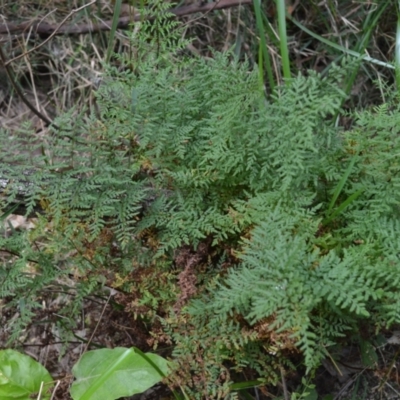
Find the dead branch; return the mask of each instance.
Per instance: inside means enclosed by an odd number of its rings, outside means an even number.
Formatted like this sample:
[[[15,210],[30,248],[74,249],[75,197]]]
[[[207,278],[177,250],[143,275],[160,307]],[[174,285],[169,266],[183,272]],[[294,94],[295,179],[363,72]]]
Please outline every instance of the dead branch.
[[[59,25],[55,27],[55,29],[51,35],[39,45],[20,55],[4,63],[4,66],[7,67],[7,65],[15,61],[20,58],[25,57],[30,53],[31,53],[37,50],[49,41],[53,36],[57,35],[57,33],[62,27],[66,22],[68,18],[69,18],[78,12],[87,7],[95,3],[96,1],[97,0],[92,0],[91,2],[85,5],[73,10],[63,19]]]
[[[47,23],[42,20],[34,20],[23,22],[18,24],[14,23],[0,24],[0,34],[21,34],[28,33],[30,29],[35,34],[44,37],[52,35],[74,35],[91,33],[110,30],[112,25],[112,21],[102,21],[98,23],[86,23],[61,26]],[[177,17],[198,13],[206,13],[215,10],[229,8],[246,4],[251,4],[253,0],[220,0],[213,3],[198,3],[186,6],[171,9],[170,12]],[[132,22],[141,20],[142,16],[137,14],[131,17],[123,17],[119,18],[118,29],[127,29]]]

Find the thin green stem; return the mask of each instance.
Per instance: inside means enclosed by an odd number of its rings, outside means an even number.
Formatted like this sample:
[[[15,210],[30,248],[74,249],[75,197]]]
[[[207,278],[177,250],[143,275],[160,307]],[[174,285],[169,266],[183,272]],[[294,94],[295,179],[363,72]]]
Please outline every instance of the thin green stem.
[[[114,46],[114,42],[115,34],[118,24],[119,18],[121,12],[121,8],[122,0],[116,0],[115,3],[114,13],[110,33],[108,45],[107,49],[106,60],[107,64],[110,61]]]
[[[260,38],[258,63],[260,83],[261,81],[263,86],[264,82],[264,65],[266,70],[266,71],[271,92],[273,92],[276,85],[273,74],[273,70],[271,61],[266,41],[266,35],[264,27],[263,18],[260,0],[253,0],[254,10],[256,18],[256,23]]]
[[[398,92],[400,89],[400,0],[398,1],[397,10],[397,22],[396,37],[395,54],[395,58],[396,78],[396,84]]]
[[[284,0],[277,0],[277,5],[278,25],[280,44],[280,50],[282,62],[283,75],[285,79],[287,84],[289,83],[291,76],[289,55],[287,38],[286,17],[286,6]]]

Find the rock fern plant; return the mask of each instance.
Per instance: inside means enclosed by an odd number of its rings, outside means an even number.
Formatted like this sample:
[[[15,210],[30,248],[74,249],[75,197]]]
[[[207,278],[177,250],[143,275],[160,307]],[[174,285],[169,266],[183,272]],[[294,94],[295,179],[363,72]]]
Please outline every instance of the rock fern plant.
[[[83,278],[77,286],[78,300],[104,283],[135,294],[136,312],[151,318],[161,315],[162,323],[153,334],[159,342],[167,336],[175,343],[174,359],[178,368],[170,383],[185,386],[192,398],[229,395],[244,369],[252,369],[261,381],[275,382],[282,367],[291,367],[291,355],[301,353],[308,371],[313,371],[334,345],[357,333],[361,324],[377,330],[400,321],[399,204],[400,109],[395,100],[376,109],[357,114],[355,128],[345,133],[334,125],[344,97],[341,83],[353,65],[332,66],[328,77],[312,73],[294,78],[266,101],[257,73],[228,53],[205,59],[187,57],[170,23],[159,24],[162,34],[149,38],[150,24],[135,41],[138,50],[134,60],[120,57],[120,68],[109,68],[98,91],[96,107],[72,119],[72,112],[60,117],[51,136],[39,140],[27,127],[11,139],[2,131],[0,169],[10,180],[1,196],[4,213],[23,196],[28,214],[42,206],[35,230],[4,235],[0,239],[0,247],[8,257],[0,268],[0,295],[21,308],[22,322],[28,323],[39,292],[52,281],[68,274]],[[34,265],[34,274],[27,274],[27,265]]]

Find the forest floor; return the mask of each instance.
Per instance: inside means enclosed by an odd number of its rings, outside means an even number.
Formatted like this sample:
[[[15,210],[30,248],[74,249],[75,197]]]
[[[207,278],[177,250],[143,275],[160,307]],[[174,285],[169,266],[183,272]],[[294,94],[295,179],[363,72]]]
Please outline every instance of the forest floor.
[[[71,372],[73,366],[85,351],[98,348],[137,347],[144,351],[155,351],[164,356],[169,356],[171,348],[152,349],[152,338],[145,323],[120,307],[124,295],[111,289],[86,297],[74,326],[69,327],[69,322],[59,317],[61,310],[69,304],[74,294],[75,281],[71,277],[70,281],[57,282],[44,290],[39,300],[42,307],[36,311],[33,321],[14,341],[12,347],[34,358],[47,368],[58,384],[53,400],[70,400],[69,388],[73,380]],[[18,59],[12,64],[17,80],[24,86],[26,99],[52,120],[62,110],[69,110],[72,106],[79,110],[92,105],[94,100],[93,91],[102,74],[102,67],[107,47],[107,33],[101,32],[95,35],[81,35],[74,37],[54,37],[48,45],[41,47],[40,51]],[[395,327],[390,331],[383,333],[381,343],[375,346],[377,358],[369,367],[365,367],[364,354],[355,346],[341,349],[340,364],[334,364],[327,359],[317,372],[314,381],[320,399],[331,400],[379,400],[400,399],[400,327]],[[234,11],[216,13],[214,18],[193,16],[185,20],[195,39],[188,50],[194,54],[210,56],[210,47],[225,50],[239,43],[243,50],[242,56],[254,61],[254,44],[245,42],[257,36],[248,27],[240,38],[238,27],[253,24],[255,19],[251,11],[242,11],[241,20]],[[0,128],[14,132],[27,122],[33,127],[39,140],[49,134],[46,124],[30,111],[13,91],[5,74],[4,68],[0,67]],[[80,1],[64,2],[60,0],[56,11],[51,2],[45,6],[35,7],[24,1],[18,3],[18,12],[7,3],[0,0],[0,14],[12,21],[22,18],[43,18],[46,14],[51,22],[58,23],[74,8],[81,7]],[[316,46],[312,51],[302,53],[295,43],[300,34],[293,34],[293,55],[300,70],[309,67],[320,70],[331,62],[329,52]],[[8,43],[7,51],[10,58],[18,56],[24,51],[43,44],[43,39],[39,36],[32,37],[3,34],[0,39]],[[253,399],[282,398],[277,394],[284,392],[284,387],[295,387],[301,380],[304,371],[299,367],[299,371],[286,374],[278,388],[259,388],[250,393]],[[9,299],[0,299],[0,349],[7,348],[11,332],[9,325],[19,317],[18,308],[7,308]],[[366,74],[357,80],[351,95],[365,105],[370,101],[374,102],[379,91],[372,85],[370,75]],[[130,397],[136,400],[173,399],[169,391],[164,385],[158,385],[143,394]],[[127,37],[122,31],[117,34],[117,43],[114,49],[117,53],[129,52],[131,48]],[[9,219],[16,229],[28,229],[34,221],[12,214]],[[109,20],[112,16],[112,2],[99,2],[103,17]],[[385,30],[391,20],[391,14],[381,28],[382,37],[388,38]],[[376,52],[379,56],[387,46],[381,41]],[[270,50],[278,66],[279,62],[276,51]],[[308,22],[311,26],[317,19],[310,18]],[[300,14],[305,11],[300,5],[297,10]],[[304,400],[317,400],[314,396]]]
[[[53,400],[70,400],[69,388],[73,381],[72,368],[85,351],[101,348],[130,347],[134,346],[145,352],[154,352],[167,358],[170,354],[172,349],[164,347],[153,349],[154,340],[145,322],[138,318],[124,308],[133,298],[128,294],[106,287],[100,292],[85,297],[78,316],[72,323],[61,316],[65,307],[69,306],[76,292],[75,287],[78,281],[73,278],[57,282],[41,291],[40,303],[42,308],[36,310],[32,322],[13,341],[12,347],[31,357],[45,366],[55,381]],[[348,346],[340,349],[340,354],[335,354],[335,362],[326,359],[310,383],[315,385],[315,390],[318,396],[305,397],[305,400],[378,400],[400,399],[400,378],[399,374],[400,362],[400,325],[381,335],[370,357],[357,346]],[[254,395],[254,399],[275,399],[290,400],[279,395],[285,386],[289,393],[300,384],[304,373],[304,368],[300,365],[298,371],[288,371],[278,387],[265,387],[249,390]],[[7,348],[10,337],[12,323],[20,317],[18,307],[8,307],[7,298],[0,301],[0,348]],[[131,400],[174,400],[172,394],[165,385],[159,384],[143,393],[127,398]],[[35,223],[35,218],[27,219],[19,215],[10,215],[6,221],[17,229],[30,229]],[[6,255],[0,252],[0,258]]]

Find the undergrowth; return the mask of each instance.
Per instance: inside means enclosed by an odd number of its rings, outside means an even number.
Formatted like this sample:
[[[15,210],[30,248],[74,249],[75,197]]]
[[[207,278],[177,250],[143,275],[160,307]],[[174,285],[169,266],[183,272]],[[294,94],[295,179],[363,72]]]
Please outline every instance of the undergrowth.
[[[399,322],[399,190],[399,109],[396,96],[378,108],[357,113],[355,129],[342,132],[335,123],[346,95],[342,84],[357,64],[346,61],[331,68],[329,76],[322,77],[315,72],[289,80],[267,102],[257,73],[230,53],[215,53],[212,59],[182,56],[181,50],[185,45],[174,32],[175,25],[164,19],[162,39],[153,40],[147,29],[139,38],[135,61],[120,56],[121,69],[110,68],[97,93],[96,106],[77,117],[75,109],[59,118],[50,138],[41,142],[27,125],[15,138],[1,131],[0,145],[9,150],[0,161],[0,168],[10,179],[1,201],[4,212],[23,199],[29,215],[40,205],[42,210],[33,231],[1,235],[0,246],[7,258],[0,270],[0,297],[7,298],[9,306],[19,306],[21,319],[15,323],[13,339],[17,337],[23,325],[29,322],[44,286],[68,276],[75,278],[77,298],[69,312],[79,309],[79,299],[105,284],[119,288],[136,299],[127,308],[153,325],[154,343],[173,343],[176,372],[169,379],[170,386],[184,386],[191,398],[221,398],[229,396],[234,382],[251,372],[259,383],[275,384],[283,369],[293,368],[293,358],[300,357],[310,375],[330,353],[330,347],[344,342],[347,336],[356,334],[367,320],[371,330],[366,336]]]

